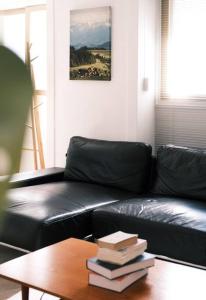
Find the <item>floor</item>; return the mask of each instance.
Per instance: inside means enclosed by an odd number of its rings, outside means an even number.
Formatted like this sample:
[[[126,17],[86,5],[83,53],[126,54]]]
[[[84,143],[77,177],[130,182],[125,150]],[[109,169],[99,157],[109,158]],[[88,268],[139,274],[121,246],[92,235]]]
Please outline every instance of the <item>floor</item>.
[[[0,300],[21,300],[21,296],[20,285],[11,282],[0,278]],[[21,252],[4,246],[0,245],[0,264],[23,255],[25,254]],[[43,293],[36,290],[31,289],[30,291],[29,298],[31,300],[58,300],[59,298],[46,294],[43,294]]]
[[[18,292],[19,292],[20,288],[20,287],[18,284],[12,283],[8,281],[1,278],[0,279],[0,299],[3,300],[9,299],[12,296]],[[22,255],[23,253],[7,247],[0,245],[0,264],[12,259],[13,259]]]

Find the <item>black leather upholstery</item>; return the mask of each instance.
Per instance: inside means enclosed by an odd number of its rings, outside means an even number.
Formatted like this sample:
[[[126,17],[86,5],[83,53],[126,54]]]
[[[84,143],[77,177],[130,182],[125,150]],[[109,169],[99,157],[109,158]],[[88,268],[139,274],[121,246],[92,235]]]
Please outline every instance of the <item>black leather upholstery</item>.
[[[48,168],[40,170],[25,172],[14,174],[11,179],[9,184],[10,188],[13,188],[27,186],[35,185],[52,182],[63,180],[64,176],[64,168],[52,167],[54,168]]]
[[[93,184],[73,182],[62,181],[51,183],[31,186],[14,189],[10,191],[8,205],[3,219],[1,219],[0,230],[0,241],[6,243],[28,250],[34,250],[54,243],[72,236],[78,238],[82,238],[91,233],[91,210],[105,204],[119,200],[134,197],[133,193],[128,192],[116,189]]]
[[[73,137],[70,141],[70,143],[67,154],[67,159],[65,171],[65,179],[97,183],[122,189],[138,193],[143,193],[146,189],[150,173],[151,159],[151,153],[152,151],[151,146],[143,143],[133,142],[125,142],[107,141],[83,138],[84,137]]]
[[[140,196],[133,199],[118,202],[96,209],[93,213],[93,226],[95,238],[98,238],[118,230],[134,233],[138,233],[143,238],[148,239],[148,250],[156,254],[167,256],[192,263],[206,266],[206,202],[189,199],[151,195],[142,197]]]
[[[157,164],[156,171],[157,173],[156,180],[153,192],[157,194],[172,195],[172,196],[193,198],[194,199],[200,199],[206,201],[206,150],[181,147],[167,145],[159,148],[157,154]]]

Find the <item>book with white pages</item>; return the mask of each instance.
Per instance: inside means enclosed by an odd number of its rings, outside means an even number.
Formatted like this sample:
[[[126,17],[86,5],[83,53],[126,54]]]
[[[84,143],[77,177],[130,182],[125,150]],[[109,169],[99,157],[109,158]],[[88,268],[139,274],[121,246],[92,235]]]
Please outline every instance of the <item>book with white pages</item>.
[[[145,252],[143,254],[139,256],[122,266],[119,266],[119,265],[101,261],[96,258],[98,257],[94,257],[87,259],[87,268],[92,271],[101,275],[109,279],[113,279],[124,275],[130,273],[143,269],[148,268],[154,266],[155,262],[155,256],[149,253]]]
[[[103,237],[97,240],[97,243],[100,248],[107,248],[113,250],[119,250],[127,247],[137,243],[138,238],[138,234],[134,234],[126,233],[121,231],[117,231],[117,232],[111,234]]]
[[[133,259],[142,254],[147,248],[147,241],[142,239],[138,239],[138,241],[136,244],[120,250],[113,250],[105,248],[99,248],[98,247],[97,256],[98,259],[106,262],[110,262],[114,264],[123,265]]]
[[[118,292],[121,292],[135,282],[144,276],[148,273],[148,269],[143,269],[117,278],[112,280],[106,278],[98,274],[91,271],[89,273],[89,284],[103,288],[104,288]]]

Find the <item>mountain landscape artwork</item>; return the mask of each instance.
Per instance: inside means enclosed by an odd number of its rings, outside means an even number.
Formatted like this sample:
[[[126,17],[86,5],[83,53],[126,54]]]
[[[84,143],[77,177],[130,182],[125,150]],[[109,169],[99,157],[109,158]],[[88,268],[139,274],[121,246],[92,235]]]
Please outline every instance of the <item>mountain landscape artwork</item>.
[[[102,7],[87,9],[72,10],[70,13],[70,80],[102,80],[107,81],[111,80],[111,7],[107,6],[108,7]]]

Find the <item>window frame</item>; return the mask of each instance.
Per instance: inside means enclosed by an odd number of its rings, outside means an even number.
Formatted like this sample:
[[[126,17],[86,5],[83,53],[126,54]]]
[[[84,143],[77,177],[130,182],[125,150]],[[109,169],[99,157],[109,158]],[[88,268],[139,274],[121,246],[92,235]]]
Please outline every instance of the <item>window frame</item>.
[[[45,4],[41,4],[43,5],[38,5],[30,6],[22,8],[9,9],[0,11],[0,17],[3,16],[10,15],[25,14],[25,62],[27,59],[27,44],[30,43],[30,14],[35,11],[46,10],[47,10],[47,5]],[[46,90],[44,90],[34,89],[34,91],[35,95],[39,96],[43,95],[46,96]]]
[[[47,13],[47,5],[45,4],[39,4],[41,5],[36,5],[28,6],[20,8],[8,9],[4,10],[0,10],[0,18],[6,16],[13,15],[24,14],[25,22],[25,33],[24,31],[25,39],[25,62],[27,62],[29,58],[28,55],[28,46],[31,42],[30,37],[30,19],[31,13],[35,12],[36,11],[46,11]],[[47,94],[48,86],[46,90],[42,89],[36,89],[34,85],[33,95],[37,97],[40,96],[45,96],[47,100]],[[22,146],[22,152],[25,151],[30,151],[34,152],[35,151],[33,148],[27,147]],[[38,168],[38,160],[34,158],[34,169],[37,170]],[[26,123],[25,125],[27,129],[28,128],[32,129],[32,127],[30,124]],[[41,103],[36,105],[36,107],[32,107],[32,109],[34,109],[39,106],[41,105]],[[39,153],[39,148],[35,150]],[[40,157],[39,160],[41,159]]]

